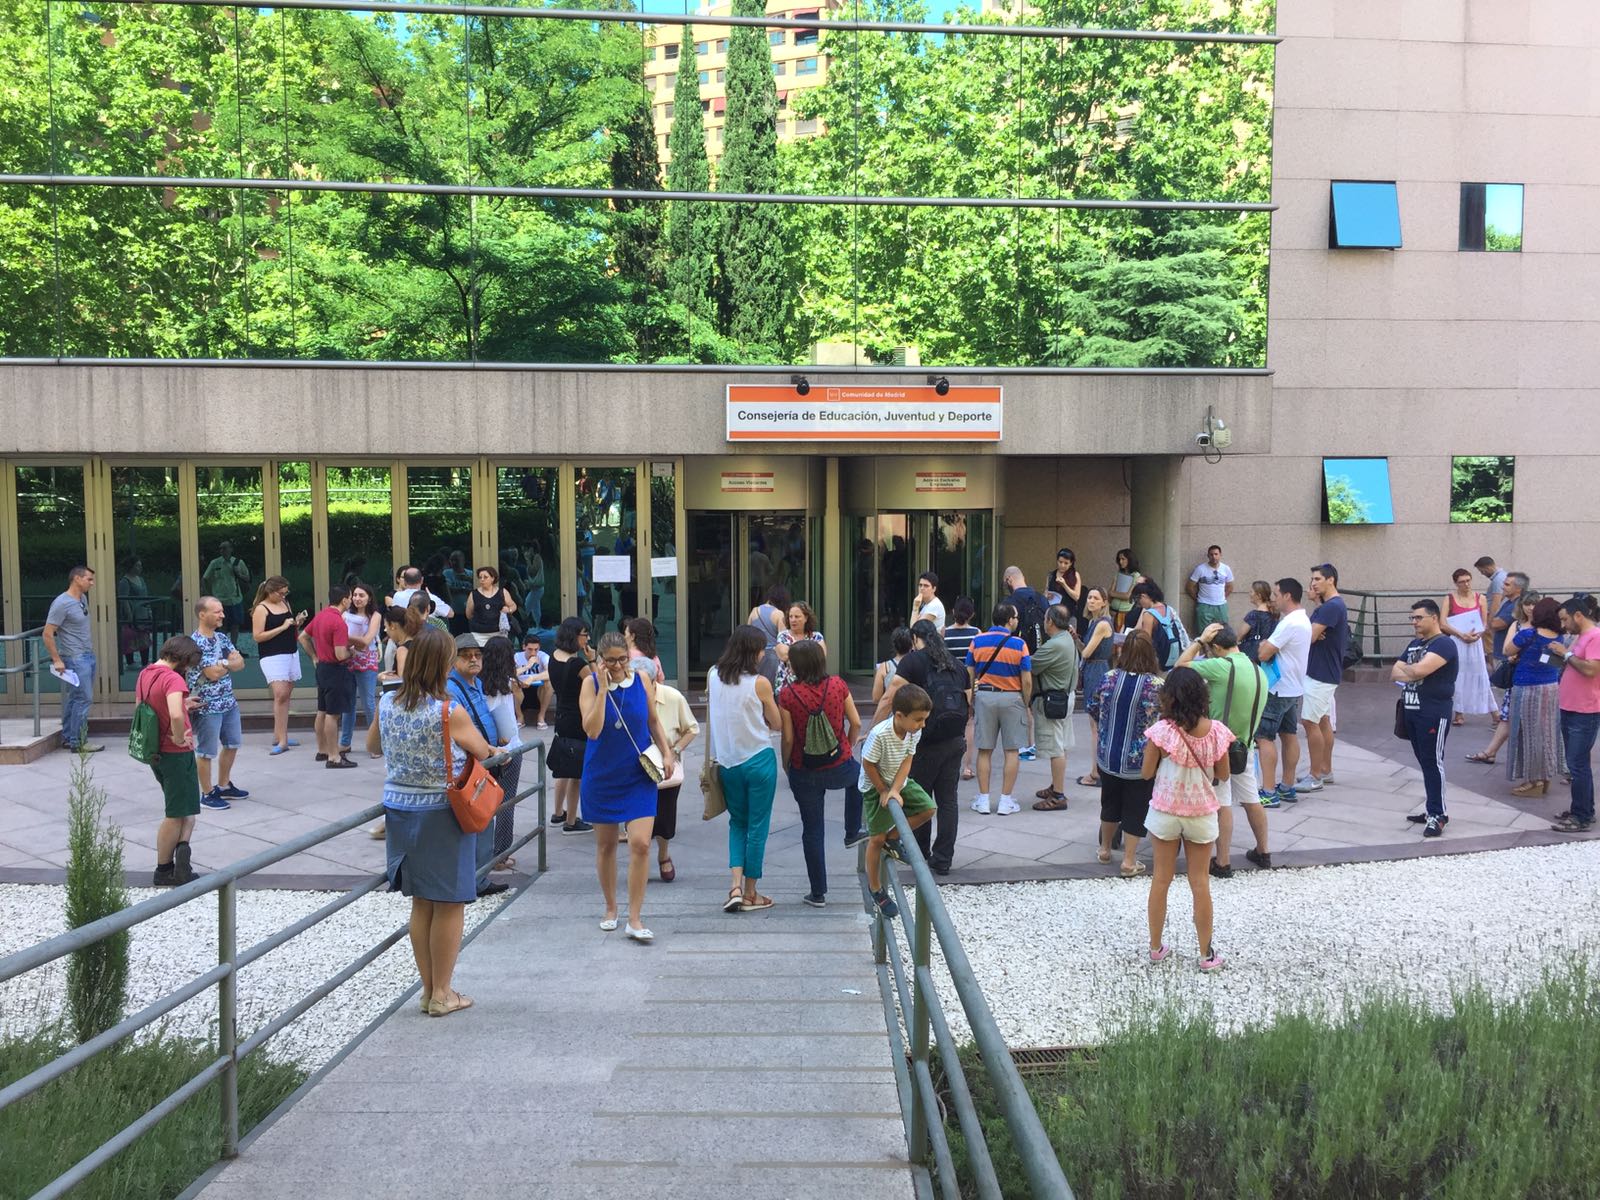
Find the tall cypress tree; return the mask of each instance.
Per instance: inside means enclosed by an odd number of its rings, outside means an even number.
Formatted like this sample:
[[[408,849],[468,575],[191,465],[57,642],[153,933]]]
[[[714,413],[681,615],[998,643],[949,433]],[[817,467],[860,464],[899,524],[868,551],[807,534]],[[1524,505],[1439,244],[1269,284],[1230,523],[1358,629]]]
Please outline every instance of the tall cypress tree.
[[[736,203],[725,206],[721,243],[722,263],[720,296],[723,324],[726,334],[742,346],[777,354],[786,322],[788,290],[778,211],[773,204]],[[718,191],[735,193],[774,193],[778,191],[776,95],[768,36],[762,27],[742,26],[730,29],[726,79],[727,98],[723,156],[718,175]],[[765,0],[733,0],[733,13],[739,16],[765,16]]]
[[[663,213],[659,202],[618,197],[614,199],[613,264],[627,304],[627,321],[639,361],[653,361],[658,346],[652,300],[663,289],[659,253]],[[652,112],[643,77],[644,48],[641,43],[636,92],[615,129],[610,168],[612,187],[621,190],[660,190],[660,170]]]
[[[690,318],[708,319],[713,315],[712,288],[716,236],[715,221],[708,202],[671,201],[667,217],[667,276],[673,302],[684,307]],[[674,119],[668,143],[671,156],[667,172],[668,191],[710,191],[710,179],[703,124],[692,25],[683,26],[674,101]]]

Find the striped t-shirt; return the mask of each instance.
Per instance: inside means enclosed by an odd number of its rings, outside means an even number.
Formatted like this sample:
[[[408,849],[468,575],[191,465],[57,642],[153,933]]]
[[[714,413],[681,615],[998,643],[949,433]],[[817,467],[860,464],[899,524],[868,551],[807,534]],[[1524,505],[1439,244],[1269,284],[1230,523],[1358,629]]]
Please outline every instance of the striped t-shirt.
[[[974,638],[981,631],[974,625],[950,625],[943,630],[943,636],[946,648],[952,656],[959,660],[963,659]]]
[[[1021,672],[1032,670],[1032,662],[1025,642],[1002,626],[997,626],[974,637],[965,657],[965,664],[975,673],[983,672],[977,682],[979,686],[990,686],[997,690],[1021,692]]]

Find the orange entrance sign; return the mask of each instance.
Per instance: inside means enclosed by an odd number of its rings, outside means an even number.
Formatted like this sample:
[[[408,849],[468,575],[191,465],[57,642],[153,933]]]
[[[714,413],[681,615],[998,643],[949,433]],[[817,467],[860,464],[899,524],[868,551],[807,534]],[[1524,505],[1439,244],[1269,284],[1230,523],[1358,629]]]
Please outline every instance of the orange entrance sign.
[[[937,441],[998,442],[1002,437],[1003,390],[997,386],[950,386],[943,396],[932,386],[888,386],[873,384],[813,385],[807,396],[800,396],[792,385],[727,385],[726,437],[730,441]]]

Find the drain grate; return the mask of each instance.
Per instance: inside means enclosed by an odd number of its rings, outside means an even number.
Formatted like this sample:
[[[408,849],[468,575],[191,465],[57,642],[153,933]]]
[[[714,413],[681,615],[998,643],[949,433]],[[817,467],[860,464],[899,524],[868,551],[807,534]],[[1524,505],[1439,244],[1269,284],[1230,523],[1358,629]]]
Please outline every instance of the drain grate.
[[[1091,1058],[1092,1052],[1089,1047],[1078,1045],[1062,1045],[1058,1046],[1012,1049],[1011,1055],[1018,1072],[1023,1075],[1055,1072],[1065,1066],[1082,1064]]]

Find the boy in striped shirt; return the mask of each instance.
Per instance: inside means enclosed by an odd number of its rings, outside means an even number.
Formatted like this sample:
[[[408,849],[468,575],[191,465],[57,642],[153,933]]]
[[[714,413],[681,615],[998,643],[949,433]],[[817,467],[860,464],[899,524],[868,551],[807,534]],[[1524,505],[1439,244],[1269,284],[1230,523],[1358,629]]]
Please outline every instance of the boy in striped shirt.
[[[875,726],[867,736],[861,754],[862,767],[859,781],[866,827],[870,838],[865,856],[869,885],[878,910],[891,919],[899,910],[881,880],[881,860],[885,853],[903,862],[890,804],[900,804],[913,830],[931,820],[937,808],[934,799],[908,776],[917,745],[933,706],[925,689],[907,682],[894,691],[891,716]]]

